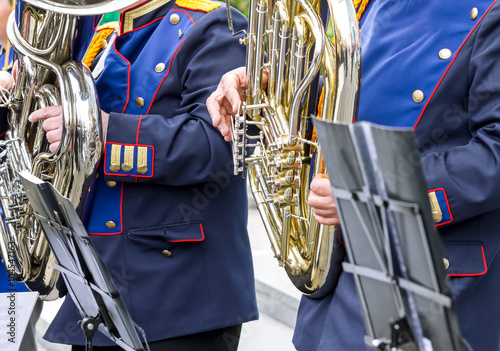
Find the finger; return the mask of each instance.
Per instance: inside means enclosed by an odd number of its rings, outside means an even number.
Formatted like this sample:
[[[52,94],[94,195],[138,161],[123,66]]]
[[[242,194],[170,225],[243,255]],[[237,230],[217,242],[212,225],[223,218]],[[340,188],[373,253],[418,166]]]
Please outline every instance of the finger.
[[[323,196],[330,196],[333,198],[330,181],[327,179],[322,177],[322,174],[317,174],[313,179],[310,186],[310,190],[318,195]]]
[[[46,133],[46,138],[48,142],[52,144],[56,142],[60,142],[62,134],[62,128],[57,129],[53,130],[52,130]]]
[[[220,101],[221,108],[222,107],[223,107],[226,113],[224,114],[223,115],[233,116],[239,112],[240,99],[239,98],[237,104],[235,113],[234,108],[230,101],[225,97]]]
[[[44,120],[42,125],[43,129],[47,132],[61,128],[62,128],[62,116],[57,116],[55,117],[51,117]]]
[[[62,106],[49,106],[35,111],[29,116],[28,120],[31,122],[36,122],[40,120],[58,116],[58,115],[62,115]]]
[[[52,143],[50,144],[49,149],[51,152],[55,152],[59,146],[60,142],[61,141],[56,141],[58,142]]]
[[[310,207],[321,209],[328,209],[335,208],[336,206],[333,197],[325,196],[321,196],[313,192],[310,192],[308,198],[308,203]]]
[[[314,216],[316,220],[319,224],[328,225],[340,225],[340,222],[338,218],[327,218],[317,215],[313,213]]]
[[[246,88],[246,82],[243,72],[243,77],[240,76],[241,72],[237,73],[234,71],[230,71],[223,76],[217,90],[222,91],[224,97],[227,102],[222,102],[230,105],[225,108],[232,113],[230,114],[236,114],[238,111],[240,102],[242,101],[242,96]],[[231,106],[231,108],[228,107]]]
[[[5,71],[0,71],[0,87],[8,90],[13,86],[14,82],[12,75]]]
[[[326,218],[337,218],[338,216],[338,214],[336,208],[327,209],[323,209],[315,208],[313,211],[313,213]]]
[[[217,128],[222,119],[221,112],[221,106],[218,100],[219,99],[224,96],[220,93],[221,92],[215,91],[209,97],[206,102],[207,108],[209,113],[212,120],[213,125]]]

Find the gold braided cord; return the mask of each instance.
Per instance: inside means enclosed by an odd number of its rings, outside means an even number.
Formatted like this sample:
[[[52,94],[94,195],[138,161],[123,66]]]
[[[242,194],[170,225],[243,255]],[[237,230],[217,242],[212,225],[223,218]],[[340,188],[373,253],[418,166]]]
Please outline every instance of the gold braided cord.
[[[354,6],[357,10],[357,17],[358,21],[360,20],[369,2],[369,0],[354,0]]]
[[[115,28],[103,28],[94,36],[92,40],[86,55],[83,62],[87,67],[91,67],[90,66],[97,55],[105,46],[107,44],[104,44],[105,40],[114,32]]]

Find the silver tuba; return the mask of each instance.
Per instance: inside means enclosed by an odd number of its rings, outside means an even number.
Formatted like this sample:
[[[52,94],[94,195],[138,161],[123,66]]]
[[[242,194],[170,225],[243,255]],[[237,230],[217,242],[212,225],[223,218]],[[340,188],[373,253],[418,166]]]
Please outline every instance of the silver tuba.
[[[30,290],[39,292],[41,299],[52,300],[60,296],[56,285],[60,274],[51,266],[54,259],[40,226],[35,219],[17,173],[24,169],[43,180],[51,182],[62,195],[69,198],[77,211],[81,214],[90,183],[95,176],[102,148],[100,109],[92,76],[88,68],[78,61],[85,46],[93,34],[93,17],[80,17],[116,11],[134,4],[138,0],[79,1],[73,3],[63,0],[30,0],[26,2],[17,1],[7,23],[7,34],[9,41],[19,57],[19,73],[14,89],[5,96],[9,110],[9,128],[4,141],[0,141],[0,200],[4,224],[0,226],[0,245],[3,262],[11,279],[25,283]],[[63,115],[63,129],[61,143],[54,153],[49,152],[42,125],[28,123],[28,117],[34,110],[51,105],[62,105]]]
[[[250,188],[271,243],[272,249],[280,265],[284,266],[291,281],[303,294],[315,295],[325,283],[330,271],[333,242],[336,228],[317,224],[307,201],[310,179],[318,173],[325,173],[321,160],[321,151],[313,136],[311,118],[319,118],[340,123],[350,123],[356,119],[360,84],[361,54],[358,22],[352,0],[329,0],[325,2],[304,0],[251,0],[248,31],[242,41],[247,45],[246,72],[249,80],[246,101],[242,104],[240,113],[235,117],[232,128],[235,175],[247,168]],[[319,74],[323,78],[322,108],[316,112]],[[326,36],[327,20],[327,12],[332,16],[333,41]],[[267,89],[262,88],[264,70],[268,75]],[[259,133],[249,133],[249,125],[258,126]],[[254,153],[248,157],[247,152],[249,148],[254,148]]]

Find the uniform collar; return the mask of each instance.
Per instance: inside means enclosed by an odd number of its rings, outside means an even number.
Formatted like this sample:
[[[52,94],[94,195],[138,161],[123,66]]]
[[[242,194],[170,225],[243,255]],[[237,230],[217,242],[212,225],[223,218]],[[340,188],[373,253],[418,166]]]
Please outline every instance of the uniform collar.
[[[174,4],[176,0],[146,0],[124,11],[120,17],[121,23],[121,34],[138,28],[152,22],[157,19],[163,17],[166,13]]]

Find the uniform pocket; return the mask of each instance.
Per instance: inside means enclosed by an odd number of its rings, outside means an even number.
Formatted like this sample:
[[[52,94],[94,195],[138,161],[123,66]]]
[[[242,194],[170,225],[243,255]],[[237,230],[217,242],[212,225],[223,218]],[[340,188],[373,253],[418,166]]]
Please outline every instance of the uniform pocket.
[[[177,242],[204,241],[204,233],[202,223],[198,222],[189,222],[187,223],[183,223],[151,227],[141,228],[129,230],[129,235],[134,236],[148,236],[157,238],[161,238],[169,242]]]
[[[484,253],[484,249],[481,242],[443,242],[445,269],[447,267],[446,272],[448,276],[459,277],[476,276],[486,274],[487,270],[487,265]]]

